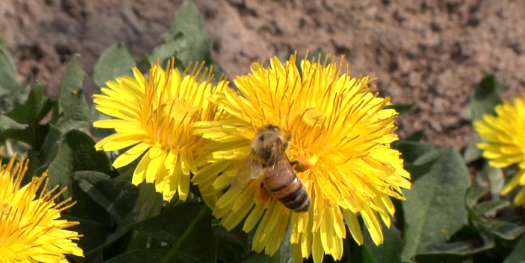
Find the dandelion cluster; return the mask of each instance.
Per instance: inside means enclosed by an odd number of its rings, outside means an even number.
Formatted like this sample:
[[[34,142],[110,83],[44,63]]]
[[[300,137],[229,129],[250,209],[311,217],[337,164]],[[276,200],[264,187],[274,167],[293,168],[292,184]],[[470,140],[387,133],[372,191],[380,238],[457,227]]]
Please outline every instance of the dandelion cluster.
[[[83,257],[83,252],[73,240],[78,240],[81,236],[77,232],[65,229],[79,224],[68,220],[60,219],[60,213],[74,205],[70,198],[58,204],[54,202],[67,188],[58,191],[58,186],[49,191],[45,191],[49,182],[46,171],[41,177],[33,177],[29,184],[22,186],[22,180],[27,170],[28,160],[23,160],[15,164],[16,154],[8,164],[1,165],[0,170],[0,262],[68,262],[65,255],[70,254]]]

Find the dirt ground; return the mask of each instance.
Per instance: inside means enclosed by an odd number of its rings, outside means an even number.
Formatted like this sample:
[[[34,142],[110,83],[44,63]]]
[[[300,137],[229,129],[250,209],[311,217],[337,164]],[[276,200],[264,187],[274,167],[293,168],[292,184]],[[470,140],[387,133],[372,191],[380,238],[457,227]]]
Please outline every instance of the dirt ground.
[[[398,121],[401,137],[423,128],[426,135],[425,140],[440,146],[452,146],[460,150],[467,144],[472,132],[468,123],[461,121],[461,113],[465,110],[475,85],[482,77],[484,71],[494,73],[498,79],[512,87],[506,96],[517,95],[523,91],[525,62],[525,1],[519,0],[488,1],[476,0],[410,0],[406,1],[378,0],[349,1],[345,0],[273,1],[216,0],[197,1],[197,6],[203,15],[206,27],[213,42],[213,56],[222,71],[231,79],[237,75],[248,73],[250,63],[265,61],[279,52],[290,53],[297,49],[300,53],[321,48],[332,54],[345,55],[353,75],[374,75],[379,79],[375,82],[382,95],[391,97],[394,103],[415,103],[416,107],[409,113],[400,117]],[[67,64],[73,54],[80,53],[83,69],[91,76],[94,64],[105,49],[117,42],[124,43],[137,62],[163,42],[162,34],[170,27],[182,2],[178,0],[131,1],[107,0],[76,1],[72,0],[44,0],[36,1],[2,0],[0,4],[0,30],[17,65],[21,80],[32,74],[45,86],[47,95],[54,97]],[[95,83],[88,77],[84,83],[88,96],[96,91]]]

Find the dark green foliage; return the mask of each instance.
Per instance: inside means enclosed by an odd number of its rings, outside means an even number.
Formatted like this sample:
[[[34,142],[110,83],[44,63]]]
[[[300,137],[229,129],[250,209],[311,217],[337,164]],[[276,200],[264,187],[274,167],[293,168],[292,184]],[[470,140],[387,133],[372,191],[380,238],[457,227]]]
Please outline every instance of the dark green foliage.
[[[25,104],[21,104],[17,106],[13,109],[5,114],[8,117],[17,122],[21,124],[32,125],[38,124],[46,115],[51,109],[53,105],[52,101],[48,98],[44,96],[43,91],[43,87],[38,83],[31,91]]]
[[[221,226],[215,226],[213,230],[217,243],[218,248],[217,251],[217,260],[224,263],[231,262],[239,262],[242,256],[249,252],[250,250],[247,243],[248,239],[247,235],[238,227],[231,231],[228,231]]]
[[[113,258],[104,262],[109,263],[120,263],[141,262],[161,262],[164,257],[165,257],[169,250],[166,248],[158,248],[156,249],[143,249],[133,250]],[[176,261],[167,261],[170,262],[178,262]]]
[[[116,44],[107,49],[100,57],[94,68],[93,73],[93,79],[98,87],[105,87],[107,81],[113,80],[118,77],[128,76],[132,76],[132,68],[136,66],[135,62],[125,47],[121,44]]]
[[[82,84],[86,74],[80,67],[78,60],[79,56],[77,54],[70,63],[62,80],[58,98],[58,104],[55,110],[55,114],[54,119],[57,119],[56,126],[63,132],[70,129],[87,128],[91,127],[91,114],[82,89]]]
[[[523,263],[525,260],[525,237],[522,237],[520,241],[515,247],[511,254],[509,256],[504,262],[505,263]]]
[[[48,169],[49,167],[50,188],[58,185],[71,187],[73,184],[72,176],[74,172],[88,170],[97,171],[102,173],[111,174],[111,169],[110,164],[108,159],[104,152],[97,152],[94,147],[95,143],[91,137],[84,133],[77,130],[72,130],[63,135],[62,141],[58,143],[58,148],[56,156],[49,164]],[[70,189],[64,193],[65,198],[70,197],[72,189]]]
[[[383,224],[383,232],[385,240],[384,244],[380,246],[375,245],[368,231],[364,231],[365,245],[364,243],[363,249],[366,249],[368,253],[365,253],[371,260],[365,262],[384,263],[401,263],[401,254],[404,244],[399,232],[394,225],[389,229]],[[363,229],[367,228],[362,224]]]
[[[108,213],[109,213],[116,224],[121,224],[127,216],[131,213],[138,198],[139,192],[137,187],[126,181],[117,181],[113,180],[108,176],[102,173],[91,171],[82,171],[74,173],[73,178],[79,187],[84,192]]]
[[[5,46],[4,40],[2,35],[0,32],[0,111],[2,112],[6,111],[19,104],[26,100],[29,89],[29,85],[26,83],[21,83],[16,79],[17,71],[13,61]]]
[[[412,184],[412,189],[405,191],[407,199],[403,204],[405,219],[405,238],[406,244],[403,250],[403,260],[409,260],[414,256],[428,251],[428,246],[434,244],[441,244],[447,241],[455,232],[468,223],[467,218],[468,213],[464,201],[467,189],[470,185],[468,171],[460,156],[456,151],[449,149],[442,149],[429,152],[423,155],[412,164],[429,166],[425,169],[419,169],[425,173],[417,176],[420,178]]]
[[[193,1],[185,1],[177,14],[175,22],[171,28],[163,35],[165,39],[166,43],[154,49],[152,53],[144,58],[143,63],[147,65],[154,64],[159,60],[164,69],[168,62],[172,57],[176,57],[176,67],[182,71],[191,64],[200,63],[204,61],[208,67],[214,65],[211,54],[212,43],[204,27],[204,23],[200,13]],[[215,65],[214,68],[214,75],[219,78],[221,73]]]
[[[494,110],[495,106],[502,103],[502,101],[500,93],[508,89],[507,86],[497,81],[494,75],[485,74],[486,75],[477,86],[474,94],[470,101],[466,118],[472,121],[481,120],[485,114],[494,114]],[[481,157],[481,151],[476,146],[477,143],[481,142],[481,139],[477,133],[475,133],[465,151],[464,157],[468,163]]]
[[[201,263],[210,262],[216,262],[217,245],[210,222],[211,218],[211,211],[204,203],[183,203],[161,212],[158,216],[148,219],[133,226],[133,228],[147,235],[159,240],[169,243],[171,246],[168,252],[160,262],[197,262]]]

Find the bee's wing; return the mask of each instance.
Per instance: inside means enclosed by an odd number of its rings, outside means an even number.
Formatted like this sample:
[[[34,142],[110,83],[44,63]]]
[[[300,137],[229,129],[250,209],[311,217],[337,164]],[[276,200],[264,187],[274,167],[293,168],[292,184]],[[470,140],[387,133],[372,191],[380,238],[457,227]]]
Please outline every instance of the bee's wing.
[[[231,185],[230,190],[236,190],[241,188],[251,179],[255,179],[259,177],[263,174],[262,168],[262,164],[258,160],[256,155],[253,150],[248,157],[244,162],[238,171]]]
[[[278,169],[284,165],[285,166],[289,169],[293,170],[293,169],[287,156],[286,157],[284,146],[281,141],[279,141],[275,143],[274,148],[272,152],[272,154],[268,160],[268,165],[267,172],[270,174],[274,174],[272,170]]]

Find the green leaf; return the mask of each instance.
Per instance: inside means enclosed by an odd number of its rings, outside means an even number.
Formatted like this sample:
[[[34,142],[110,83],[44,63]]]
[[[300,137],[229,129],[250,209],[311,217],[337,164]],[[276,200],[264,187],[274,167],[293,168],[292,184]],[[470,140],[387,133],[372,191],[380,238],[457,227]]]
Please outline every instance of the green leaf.
[[[289,59],[290,55],[290,54],[282,52],[278,52],[276,56],[279,60],[281,63],[285,64],[288,59]]]
[[[490,192],[490,190],[488,189],[484,189],[473,187],[469,189],[469,190],[466,197],[466,203],[468,207],[473,208],[474,206],[478,201],[481,198]]]
[[[24,129],[28,126],[19,123],[6,116],[2,114],[0,116],[0,131],[4,131],[10,129]]]
[[[27,143],[35,150],[39,151],[42,144],[49,129],[49,125],[39,125],[35,126],[28,126],[24,129],[10,129],[3,131],[0,135],[1,139],[11,139]]]
[[[481,203],[477,205],[476,204],[475,210],[479,213],[484,215],[485,216],[495,216],[498,211],[505,208],[510,206],[509,202],[505,200],[500,200],[498,201],[489,201]]]
[[[360,252],[357,262],[364,263],[377,263],[375,260],[373,255],[368,246],[363,246]]]
[[[503,239],[508,240],[514,240],[525,232],[525,226],[519,226],[513,223],[500,221],[486,221],[484,222],[476,222],[476,226],[483,229],[487,232],[489,232]]]
[[[118,77],[127,76],[133,76],[132,69],[136,64],[133,58],[127,50],[122,44],[115,44],[109,48],[101,55],[96,64],[93,71],[93,77],[94,81],[98,87],[104,87],[106,82],[114,79]]]
[[[505,260],[503,263],[525,263],[525,237],[523,237],[518,243],[515,247],[513,251],[511,253]]]
[[[134,262],[138,263],[155,262],[159,262],[165,257],[169,250],[164,248],[159,248],[157,249],[141,249],[133,250],[105,261],[105,263],[129,263]],[[169,261],[174,263],[178,261],[176,261]]]
[[[85,219],[70,216],[66,215],[61,216],[69,221],[77,221],[81,224],[68,228],[68,230],[75,231],[84,236],[79,239],[78,244],[83,250],[85,254],[98,246],[99,244],[104,242],[108,234],[107,228],[100,223]],[[98,253],[90,254],[84,258],[78,257],[74,257],[75,261],[79,263],[98,262],[102,262],[102,253],[101,251]]]
[[[290,227],[288,227],[280,247],[278,251],[270,258],[270,263],[293,263],[292,244],[289,242],[290,238]]]
[[[122,238],[126,237],[130,232],[130,228],[127,219],[132,217],[129,217],[125,219],[126,222],[122,224],[126,226],[117,228],[115,232],[108,235],[105,241],[106,242],[102,242],[95,248],[84,254],[86,255],[86,256],[99,253],[102,250],[112,246],[113,244],[117,242]],[[133,220],[129,220],[130,223]]]
[[[4,111],[23,102],[27,96],[29,86],[25,83],[21,83],[16,79],[17,73],[15,65],[12,59],[5,46],[2,34],[0,32],[0,103],[0,111]]]
[[[507,89],[507,86],[497,81],[494,75],[486,75],[477,86],[474,94],[469,103],[471,121],[481,120],[485,114],[489,114],[493,115],[495,112],[495,106],[502,103],[502,101],[500,93]],[[481,156],[481,152],[476,145],[481,142],[481,138],[475,133],[465,150],[464,157],[467,163],[480,158]]]
[[[434,152],[438,153],[439,157],[432,165],[429,171],[419,177],[419,179],[413,183],[411,190],[404,191],[407,199],[403,204],[403,208],[406,222],[405,237],[406,245],[402,253],[403,260],[408,260],[414,256],[426,252],[429,245],[435,245],[443,243],[448,240],[451,236],[468,222],[467,218],[468,213],[464,203],[466,192],[470,185],[469,173],[460,155],[454,149],[442,149],[425,154],[413,163],[417,165],[420,162],[426,162],[428,158],[427,155],[434,155]]]
[[[133,222],[140,222],[152,217],[158,215],[163,206],[164,202],[161,194],[156,191],[154,184],[148,183],[142,183],[139,185],[140,193],[138,199],[133,209],[133,219],[129,218]],[[150,243],[150,237],[142,233],[135,231],[132,236],[129,244],[128,249],[134,249],[144,247]],[[133,172],[134,168],[133,169],[129,169],[129,171]],[[116,178],[121,179],[120,176]],[[173,200],[178,199],[174,198]]]
[[[369,246],[365,245],[359,245],[352,239],[346,238],[343,243],[344,245],[344,253],[341,262],[348,263],[377,263],[374,258],[371,251],[370,252]],[[347,236],[349,236],[351,232],[347,231]]]
[[[108,229],[107,235],[109,235],[109,229],[115,228],[115,222],[105,208],[100,205],[81,188],[78,183],[73,183],[72,192],[74,199],[76,203],[73,207],[64,212],[72,216],[96,222],[102,225]],[[100,245],[102,242],[96,245]]]
[[[481,246],[477,246],[473,244],[466,242],[456,242],[433,246],[429,248],[429,252],[415,256],[416,262],[437,263],[448,262],[446,263],[463,262],[467,258],[472,256],[492,249],[496,246],[494,241],[491,241]]]
[[[51,100],[44,96],[43,88],[38,82],[30,92],[26,103],[18,105],[13,109],[5,114],[7,116],[17,122],[21,124],[37,125],[46,115],[52,109],[53,103]]]
[[[211,41],[206,30],[205,29],[203,20],[198,9],[193,1],[185,1],[177,14],[174,25],[163,35],[166,42],[178,42],[181,48],[182,48],[177,57],[184,62],[200,61],[204,59],[206,55],[211,54]]]
[[[61,119],[55,125],[63,132],[73,128],[87,128],[91,127],[91,114],[82,89],[82,84],[86,74],[81,68],[78,62],[78,55],[75,55],[67,68],[61,83],[58,98],[58,112],[61,116]]]
[[[138,186],[140,190],[139,198],[134,208],[137,215],[137,222],[146,220],[154,216],[158,215],[163,206],[164,201],[161,194],[156,191],[154,184],[142,183]]]
[[[117,224],[121,224],[124,218],[129,215],[138,199],[139,193],[138,188],[129,182],[125,181],[116,181],[110,178],[109,176],[102,173],[90,171],[82,171],[73,173],[73,179],[77,182],[79,187],[93,199],[97,204],[101,206],[110,214]]]
[[[424,132],[421,130],[415,132],[406,138],[405,141],[409,141],[418,142],[422,140],[424,136]]]
[[[6,74],[9,76],[13,77],[17,75],[17,71],[13,60],[10,55],[5,46],[5,42],[4,41],[3,36],[0,31],[0,74]],[[1,78],[0,79],[4,80],[5,79]]]
[[[159,57],[162,67],[166,67],[167,61],[176,56],[176,67],[183,70],[192,63],[204,61],[209,66],[214,64],[211,55],[212,43],[205,29],[203,21],[198,9],[193,1],[185,1],[177,14],[174,25],[164,34],[166,44],[157,47],[151,55],[147,56],[145,61],[148,66],[152,63],[156,63]],[[214,66],[214,76],[220,76],[221,72]]]
[[[493,220],[488,219],[481,216],[479,212],[473,209],[484,203],[482,203],[476,206],[475,205],[480,197],[489,192],[488,190],[483,191],[478,189],[470,190],[467,196],[467,202],[469,217],[471,221],[473,226],[489,240],[494,240],[494,236],[497,236],[502,239],[507,240],[513,240],[524,233],[525,233],[525,227],[509,222]]]
[[[40,161],[43,165],[47,167],[56,156],[58,152],[59,144],[62,138],[62,132],[57,128],[50,123],[48,131],[45,138],[43,142],[39,153]]]
[[[139,196],[132,211],[123,221],[114,232],[109,235],[105,242],[100,244],[97,248],[93,249],[90,253],[97,253],[102,250],[107,248],[108,249],[116,242],[130,234],[130,231],[134,225],[147,219],[159,214],[159,212],[163,205],[162,196],[156,192],[154,184],[143,183],[139,185]],[[143,242],[143,234],[138,232],[133,232],[130,238],[128,249],[134,249],[150,245]],[[114,179],[116,181],[120,180]]]
[[[434,150],[433,146],[429,144],[422,143],[411,141],[397,141],[393,143],[393,148],[396,149],[401,152],[401,156],[405,161],[406,162],[411,163],[423,155],[429,152]]]
[[[383,108],[386,109],[395,109],[400,115],[408,112],[412,109],[415,104],[398,104],[396,105],[388,105]]]
[[[491,166],[487,163],[484,163],[483,168],[476,173],[475,181],[480,187],[485,188],[489,187],[490,189],[492,200],[497,200],[500,198],[500,194],[503,189],[505,185],[505,178],[503,172],[501,168],[496,168]]]
[[[193,202],[194,203],[181,203],[162,212],[157,216],[134,225],[133,228],[145,234],[153,237],[159,240],[167,242],[171,244],[171,248],[168,254],[160,262],[180,262],[186,260],[189,262],[198,262],[203,263],[207,262],[214,263],[216,262],[217,245],[213,233],[210,222],[211,216],[211,212],[205,204]]]
[[[60,144],[56,155],[49,165],[49,176],[50,180],[49,189],[57,185],[66,186],[71,187],[63,195],[64,199],[71,196],[71,191],[72,181],[71,177],[74,172],[81,171],[97,171],[102,173],[109,174],[112,172],[111,166],[109,160],[103,151],[96,151],[94,147],[95,141],[88,135],[77,130],[71,130],[65,134],[63,139]]]
[[[41,160],[40,162],[39,154],[38,152],[33,150],[34,149],[29,149],[27,153],[27,159],[29,160],[29,164],[27,172],[22,181],[22,185],[24,185],[30,182],[35,174],[35,173],[42,165]]]
[[[472,114],[472,120],[478,120],[482,119],[484,114],[494,114],[495,106],[502,103],[502,101],[500,93],[507,89],[506,85],[503,84],[497,81],[494,75],[486,75],[477,86],[474,94],[470,101],[470,107]]]
[[[440,152],[434,150],[425,154],[418,159],[417,158],[418,163],[409,163],[411,162],[406,163],[404,168],[411,174],[411,181],[412,183],[416,182],[419,178],[426,174],[431,170],[433,166],[439,159],[441,155]]]
[[[37,84],[30,93],[27,100],[24,104],[20,104],[5,114],[8,117],[19,124],[23,124],[23,126],[15,125],[10,125],[11,121],[7,124],[1,125],[6,127],[0,127],[2,131],[0,136],[3,140],[7,139],[11,139],[23,142],[29,144],[34,150],[39,151],[48,130],[48,125],[40,125],[39,123],[51,109],[54,103],[43,95],[43,89],[41,85]]]
[[[247,242],[247,235],[239,226],[231,231],[227,231],[223,226],[217,226],[213,228],[215,237],[217,241],[218,246],[217,255],[217,259],[224,262],[240,262],[241,257],[245,254],[249,252],[249,248]]]
[[[365,231],[364,239],[366,248],[369,250],[371,256],[376,263],[401,263],[401,252],[403,248],[403,241],[397,229],[392,225],[389,229],[383,224],[383,232],[385,243],[379,246],[374,243],[369,233],[369,231]],[[363,224],[363,228],[366,229],[366,228]]]
[[[142,62],[145,66],[150,66],[150,64],[157,64],[158,61],[160,64],[164,69],[167,65],[169,60],[173,57],[177,55],[177,53],[181,48],[179,43],[175,42],[169,42],[156,47],[151,54],[146,56]],[[184,67],[180,61],[176,59],[176,68],[183,69]]]
[[[270,263],[271,258],[267,255],[265,254],[261,254],[253,252],[252,251],[251,255],[241,262],[244,263]]]
[[[466,163],[469,163],[478,159],[482,157],[482,152],[477,146],[477,144],[481,142],[481,138],[479,134],[476,132],[474,132],[470,141],[465,149],[464,156]]]

